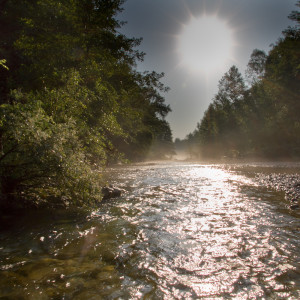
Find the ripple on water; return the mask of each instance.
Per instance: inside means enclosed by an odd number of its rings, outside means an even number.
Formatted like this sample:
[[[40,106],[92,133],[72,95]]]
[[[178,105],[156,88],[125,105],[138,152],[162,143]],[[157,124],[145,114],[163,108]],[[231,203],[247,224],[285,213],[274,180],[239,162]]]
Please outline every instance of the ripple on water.
[[[258,298],[281,298],[298,299],[300,287],[299,260],[299,219],[282,208],[281,204],[284,200],[282,194],[261,188],[244,175],[216,165],[182,164],[158,165],[119,168],[110,170],[112,181],[127,191],[123,197],[104,204],[99,210],[83,217],[50,218],[38,227],[15,230],[13,235],[6,232],[1,233],[0,258],[1,262],[0,297],[38,299],[61,297],[68,299],[117,298],[134,299],[195,299],[203,297],[247,299]]]

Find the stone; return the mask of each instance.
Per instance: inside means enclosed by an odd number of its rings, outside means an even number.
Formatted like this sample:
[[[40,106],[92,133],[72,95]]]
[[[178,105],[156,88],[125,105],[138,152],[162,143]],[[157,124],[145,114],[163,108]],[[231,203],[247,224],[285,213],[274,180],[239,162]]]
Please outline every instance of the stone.
[[[124,190],[122,190],[118,188],[112,187],[114,186],[111,186],[107,187],[103,187],[102,190],[103,197],[102,200],[105,200],[113,198],[120,197],[123,191]]]
[[[294,210],[299,208],[299,205],[297,204],[292,204],[294,205],[290,205],[290,209]]]

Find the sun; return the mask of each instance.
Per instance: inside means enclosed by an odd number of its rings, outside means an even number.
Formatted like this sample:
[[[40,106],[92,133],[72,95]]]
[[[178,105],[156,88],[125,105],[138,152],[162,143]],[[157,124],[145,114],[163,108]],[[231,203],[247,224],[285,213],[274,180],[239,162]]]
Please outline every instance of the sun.
[[[229,66],[232,60],[233,47],[234,47],[233,31],[226,23],[216,16],[205,16],[205,15],[198,18],[192,17],[191,18],[188,24],[184,25],[180,33],[177,38],[178,45],[177,46],[177,51],[179,55],[180,64],[192,72],[203,73],[207,75],[224,70]]]

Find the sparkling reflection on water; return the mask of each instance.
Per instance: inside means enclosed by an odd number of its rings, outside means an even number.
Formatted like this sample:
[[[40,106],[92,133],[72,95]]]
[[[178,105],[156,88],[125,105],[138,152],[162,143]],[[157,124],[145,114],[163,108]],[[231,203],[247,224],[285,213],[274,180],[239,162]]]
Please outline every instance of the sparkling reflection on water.
[[[233,299],[298,299],[300,295],[300,240],[299,236],[300,222],[299,216],[287,210],[283,194],[257,186],[250,178],[222,166],[174,163],[169,165],[163,164],[143,165],[109,169],[110,181],[127,190],[123,197],[104,204],[100,209],[87,216],[52,216],[39,221],[39,228],[34,221],[21,228],[15,226],[14,231],[4,231],[1,235],[0,257],[1,263],[0,296],[34,299],[137,299]]]

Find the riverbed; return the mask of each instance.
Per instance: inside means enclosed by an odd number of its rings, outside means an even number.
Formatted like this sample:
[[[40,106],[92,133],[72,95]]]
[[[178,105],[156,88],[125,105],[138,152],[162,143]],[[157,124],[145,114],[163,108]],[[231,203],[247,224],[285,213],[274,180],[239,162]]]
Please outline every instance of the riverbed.
[[[88,213],[79,211],[35,213],[20,217],[17,221],[0,230],[0,299],[300,299],[300,214],[298,210],[292,210],[284,190],[265,185],[259,179],[262,175],[279,174],[299,175],[300,165],[295,163],[207,164],[180,162],[158,162],[111,168],[107,170],[107,181],[125,190],[123,195],[100,205],[98,209]]]

